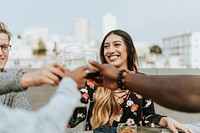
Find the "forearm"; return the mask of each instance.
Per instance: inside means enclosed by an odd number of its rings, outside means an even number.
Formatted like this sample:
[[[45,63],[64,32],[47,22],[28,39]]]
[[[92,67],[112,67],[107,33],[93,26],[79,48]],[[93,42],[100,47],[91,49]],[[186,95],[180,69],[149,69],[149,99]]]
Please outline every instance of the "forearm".
[[[78,104],[80,101],[81,95],[79,91],[78,90],[76,83],[70,78],[64,78],[61,82],[58,88],[50,101],[46,106],[39,110],[39,112],[37,113],[40,120],[42,119],[45,124],[47,121],[46,119],[50,120],[49,121],[48,125],[49,124],[46,128],[51,127],[56,129],[54,130],[60,131],[65,130],[66,123],[68,122],[72,115],[75,108]],[[51,128],[50,132],[54,132],[52,130]]]
[[[0,73],[0,95],[1,95],[11,92],[18,92],[24,90],[20,87],[19,83],[20,77],[22,75],[20,75],[22,71],[21,70],[17,72],[12,72],[12,73],[10,72]]]
[[[198,76],[149,76],[137,74],[132,74],[128,73],[125,79],[125,84],[127,89],[128,88],[136,92],[143,95],[145,97],[153,99],[153,100],[159,104],[160,104],[169,108],[176,109],[181,111],[185,111],[192,112],[200,111],[200,77]],[[182,103],[187,103],[188,105],[187,106]]]
[[[62,82],[61,83],[48,104],[40,109],[40,110],[33,112],[29,111],[21,110],[20,109],[16,110],[13,109],[11,110],[1,105],[0,106],[1,110],[0,111],[0,119],[1,117],[0,124],[0,132],[25,132],[36,133],[34,132],[41,133],[50,133],[48,132],[56,133],[60,133],[65,132],[66,127],[65,126],[72,114],[74,109],[79,101],[80,101],[80,92],[78,91],[76,83],[71,79],[67,78],[63,78]]]
[[[35,85],[34,84],[33,79],[31,79],[32,77],[32,72],[30,71],[31,72],[27,72],[23,73],[23,75],[20,80],[20,86],[23,88],[27,88]]]

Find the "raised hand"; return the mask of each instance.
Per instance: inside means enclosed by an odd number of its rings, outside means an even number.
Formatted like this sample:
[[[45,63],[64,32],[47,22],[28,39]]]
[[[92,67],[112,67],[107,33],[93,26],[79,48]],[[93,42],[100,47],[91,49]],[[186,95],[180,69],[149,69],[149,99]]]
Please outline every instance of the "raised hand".
[[[29,72],[25,72],[22,76],[20,82],[20,84],[22,88],[26,88],[32,86],[39,86],[44,84],[48,84],[54,86],[58,85],[60,81],[65,75],[65,71],[64,66],[60,63],[56,62],[45,66],[40,69],[33,71]]]
[[[84,87],[85,87],[86,83],[86,77],[87,75],[86,70],[88,70],[88,66],[82,66],[80,67],[79,67],[72,71],[66,70],[65,72],[65,76],[68,76],[75,80],[78,85],[79,90],[80,89]]]
[[[93,83],[94,83],[95,86],[102,86],[112,89],[116,89],[118,88],[117,83],[117,81],[119,70],[115,67],[109,64],[99,64],[98,62],[94,61],[89,61],[90,64],[94,67],[100,71],[100,73],[98,77],[91,79],[89,80]]]

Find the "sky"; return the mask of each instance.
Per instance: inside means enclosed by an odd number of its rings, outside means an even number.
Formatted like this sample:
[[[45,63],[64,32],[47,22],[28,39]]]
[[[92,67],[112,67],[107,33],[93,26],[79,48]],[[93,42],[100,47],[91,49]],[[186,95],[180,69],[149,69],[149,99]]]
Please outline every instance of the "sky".
[[[117,17],[118,28],[127,31],[132,37],[134,41],[147,42],[151,43],[158,44],[162,43],[163,38],[171,36],[188,32],[200,32],[200,0],[0,0],[0,21],[5,22],[8,26],[11,31],[14,35],[22,34],[24,30],[28,27],[34,26],[45,27],[49,28],[51,34],[57,34],[69,36],[72,36],[73,22],[77,20],[82,17],[87,19],[91,22],[92,26],[92,37],[96,40],[101,40],[103,36],[102,35],[102,15],[107,14],[105,13],[110,12]]]

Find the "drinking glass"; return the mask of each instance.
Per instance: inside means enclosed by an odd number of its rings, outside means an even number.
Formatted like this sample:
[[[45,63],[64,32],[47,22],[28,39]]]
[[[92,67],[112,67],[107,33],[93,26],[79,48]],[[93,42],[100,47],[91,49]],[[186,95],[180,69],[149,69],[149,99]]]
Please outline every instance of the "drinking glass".
[[[79,46],[69,46],[64,49],[64,64],[66,68],[72,71],[81,66],[83,66],[87,65],[86,58],[85,53],[84,55],[84,50]],[[85,120],[86,113],[87,109],[87,104],[86,104],[79,102],[76,109],[75,110],[74,115],[73,113],[73,117],[75,115],[76,117],[72,119],[72,117],[70,121],[75,124],[75,121],[74,120],[80,121],[81,119],[81,122]],[[81,118],[77,115],[81,115],[79,114],[84,114],[82,115],[85,117]],[[82,111],[85,110],[85,112],[80,112],[82,113],[78,112],[82,110]],[[77,113],[76,111],[77,108]]]
[[[87,65],[88,65],[90,70],[88,71],[87,78],[93,78],[99,74],[98,70],[97,70],[89,64],[89,60],[91,60],[99,62],[98,53],[99,52],[93,51],[85,51],[85,58]]]
[[[126,123],[119,123],[117,129],[117,133],[137,133],[137,125],[135,124],[130,124],[130,125]]]
[[[88,60],[93,60],[98,62],[99,58],[98,60],[98,53],[99,52],[86,50],[85,53],[85,57],[86,61],[88,64],[89,66]]]
[[[85,57],[84,56],[83,51],[80,47],[76,46],[72,46],[65,48],[64,53],[64,64],[67,69],[72,70],[76,69],[77,67],[86,65]]]
[[[85,50],[80,46],[69,46],[64,49],[64,52],[59,55],[58,58],[64,65],[67,69],[71,70],[71,71],[77,68],[77,67],[84,66],[89,66],[89,71],[88,69],[86,78],[90,79],[98,76],[99,72],[99,71],[95,69],[95,68],[90,65],[89,60],[91,60],[99,62],[98,52],[93,50],[94,51],[89,50]]]

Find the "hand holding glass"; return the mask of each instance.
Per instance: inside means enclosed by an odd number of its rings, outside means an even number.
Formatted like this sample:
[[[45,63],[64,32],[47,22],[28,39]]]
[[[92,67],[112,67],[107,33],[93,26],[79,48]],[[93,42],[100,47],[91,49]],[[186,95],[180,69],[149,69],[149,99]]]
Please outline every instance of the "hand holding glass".
[[[137,133],[137,125],[135,124],[127,125],[129,124],[123,123],[119,123],[117,130],[118,130],[117,133]]]
[[[90,71],[88,73],[86,78],[89,78],[87,79],[97,77],[99,75],[99,71],[94,68],[89,64],[89,60],[97,61],[98,63],[98,55],[96,51],[86,51],[85,56],[88,67],[89,65]]]
[[[89,71],[87,77],[85,78],[91,78],[98,75],[98,72],[91,68],[93,67],[89,64],[88,60],[91,60],[98,61],[98,55],[96,51],[85,51],[80,48],[80,47],[75,46],[73,47],[67,47],[64,52],[64,65],[65,65],[67,69],[72,70],[76,69],[77,67],[82,66],[88,65],[90,67],[91,71]]]

